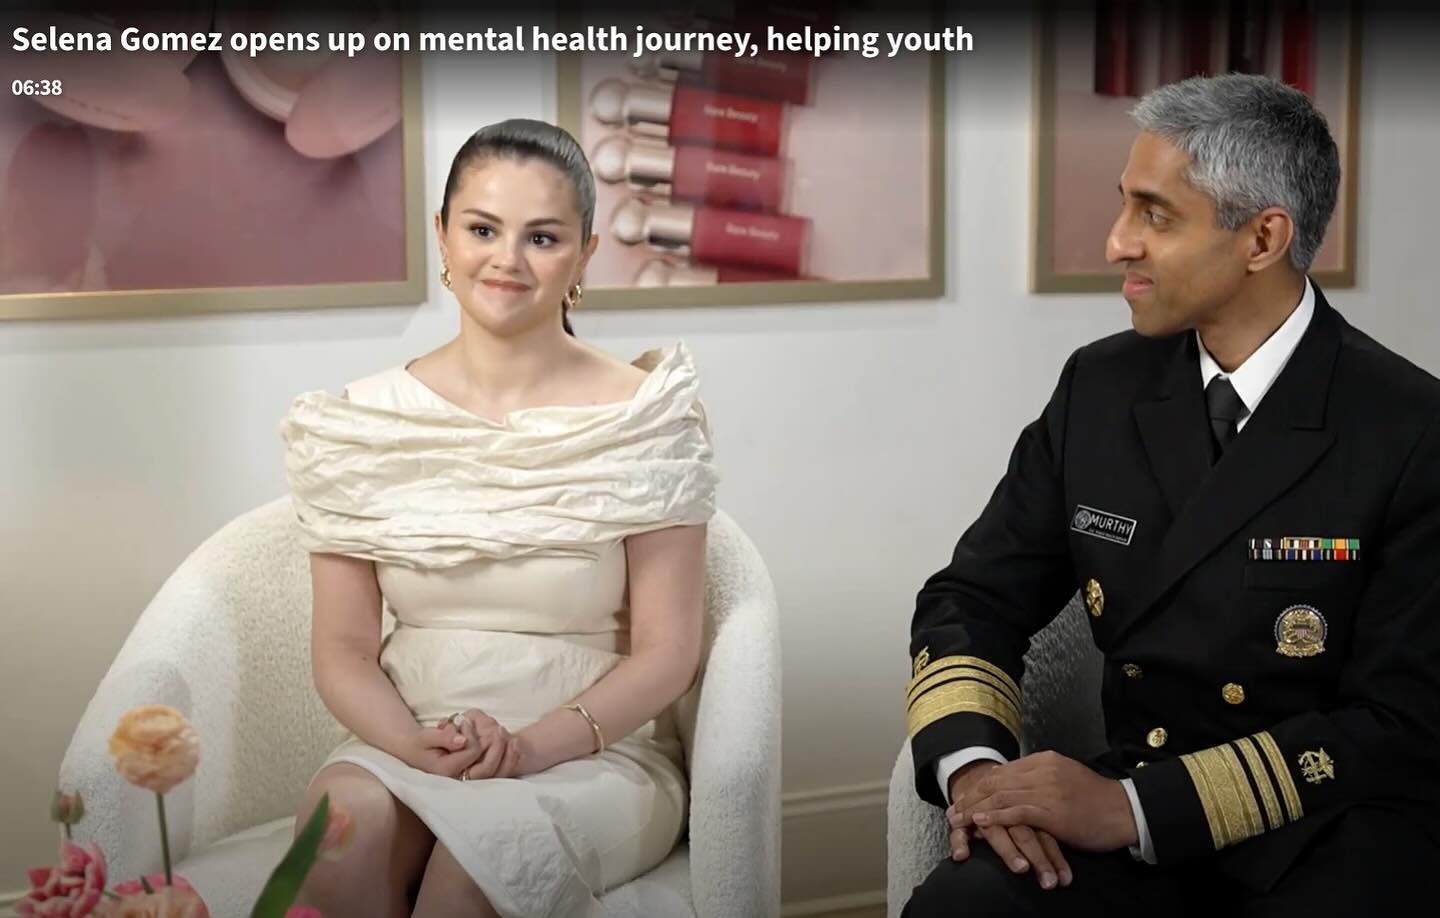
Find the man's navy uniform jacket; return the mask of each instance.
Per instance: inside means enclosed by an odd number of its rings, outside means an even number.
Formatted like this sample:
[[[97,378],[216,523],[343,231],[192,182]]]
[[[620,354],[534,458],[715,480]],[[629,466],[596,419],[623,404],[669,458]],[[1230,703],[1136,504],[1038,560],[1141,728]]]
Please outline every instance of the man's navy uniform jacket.
[[[934,767],[941,756],[972,745],[991,746],[1013,759],[1019,755],[1022,661],[1030,640],[1079,589],[1105,666],[1102,697],[1109,751],[1089,764],[1109,776],[1133,778],[1159,864],[1212,855],[1221,871],[1257,889],[1270,889],[1318,830],[1348,807],[1364,803],[1404,812],[1440,840],[1440,382],[1350,326],[1316,290],[1315,314],[1290,359],[1237,438],[1215,459],[1193,332],[1151,339],[1126,331],[1074,352],[1043,415],[1023,430],[1002,480],[978,520],[963,534],[948,566],[927,580],[913,618],[908,719],[919,795],[944,806]]]

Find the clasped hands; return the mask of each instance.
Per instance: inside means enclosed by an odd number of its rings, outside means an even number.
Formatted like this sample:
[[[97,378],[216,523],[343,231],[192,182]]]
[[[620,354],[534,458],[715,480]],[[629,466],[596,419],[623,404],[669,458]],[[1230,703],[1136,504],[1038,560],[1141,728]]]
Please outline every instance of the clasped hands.
[[[402,759],[411,766],[433,774],[463,780],[517,777],[521,772],[522,747],[519,738],[479,709],[469,709],[442,720],[435,726],[420,725],[408,738]]]
[[[1042,752],[1004,764],[984,760],[972,763],[952,775],[950,789],[951,806],[946,811],[953,860],[964,861],[969,855],[970,842],[977,838],[986,842],[1012,871],[1018,874],[1034,868],[1042,889],[1069,886],[1074,876],[1060,848],[1061,843],[1081,851],[1110,852],[1137,843],[1137,831],[1127,795],[1119,781],[1103,777],[1081,763],[1053,752]]]

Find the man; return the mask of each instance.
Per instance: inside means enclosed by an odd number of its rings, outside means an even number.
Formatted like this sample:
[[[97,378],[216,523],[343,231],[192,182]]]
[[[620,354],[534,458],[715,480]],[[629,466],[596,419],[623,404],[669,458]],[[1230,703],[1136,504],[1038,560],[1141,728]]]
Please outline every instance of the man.
[[[1123,266],[1134,330],[1084,346],[1069,359],[1044,414],[1022,432],[1003,480],[944,568],[923,585],[913,619],[908,717],[920,796],[947,809],[952,854],[913,892],[905,916],[1125,913],[1283,915],[1378,914],[1376,907],[1426,888],[1440,860],[1440,383],[1347,324],[1306,276],[1333,210],[1339,181],[1338,151],[1323,119],[1303,94],[1267,77],[1232,75],[1170,84],[1143,98],[1132,114],[1141,128],[1120,178],[1121,210],[1107,241],[1107,259]],[[1028,642],[1079,589],[1105,666],[1102,696],[1109,750],[1086,764],[1047,751],[1019,758],[1022,656]]]

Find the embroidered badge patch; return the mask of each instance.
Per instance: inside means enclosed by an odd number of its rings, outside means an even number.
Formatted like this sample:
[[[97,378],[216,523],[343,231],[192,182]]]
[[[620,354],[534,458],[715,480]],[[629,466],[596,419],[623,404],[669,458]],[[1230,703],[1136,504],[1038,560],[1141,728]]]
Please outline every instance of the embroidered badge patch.
[[[1302,774],[1309,783],[1319,784],[1326,779],[1335,779],[1335,763],[1322,747],[1318,750],[1303,752],[1298,759]]]
[[[1080,533],[1124,545],[1130,545],[1137,526],[1137,520],[1078,504],[1072,518],[1071,529]]]

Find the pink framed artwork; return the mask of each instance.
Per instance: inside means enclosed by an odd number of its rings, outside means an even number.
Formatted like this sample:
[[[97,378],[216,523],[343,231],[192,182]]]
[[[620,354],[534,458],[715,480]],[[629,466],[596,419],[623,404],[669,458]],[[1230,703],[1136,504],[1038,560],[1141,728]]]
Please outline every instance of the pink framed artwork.
[[[584,305],[606,307],[685,306],[938,297],[944,290],[944,95],[942,55],[918,53],[865,57],[858,48],[821,54],[765,47],[767,31],[879,32],[895,29],[895,21],[821,0],[779,3],[737,0],[701,13],[698,4],[638,15],[572,8],[569,29],[605,28],[666,34],[748,32],[762,45],[754,56],[684,48],[579,53],[558,55],[558,122],[580,140],[597,177],[596,229],[601,243],[586,272]]]
[[[423,302],[426,288],[418,59],[411,55],[293,50],[254,54],[209,49],[165,52],[123,51],[116,39],[111,51],[6,53],[0,75],[15,91],[0,97],[0,320],[100,318]],[[122,21],[52,14],[44,23],[75,35],[119,32],[130,24],[152,32],[266,32],[274,23],[196,2]],[[328,15],[317,30],[396,28],[382,20],[351,24]]]
[[[1354,286],[1358,133],[1359,23],[1354,3],[1319,0],[1251,0],[1242,4],[1212,0],[1097,0],[1051,8],[1039,16],[1036,48],[1035,109],[1036,119],[1032,190],[1031,292],[1118,292],[1122,269],[1105,263],[1104,241],[1119,208],[1116,185],[1137,130],[1127,113],[1141,95],[1158,86],[1197,74],[1233,72],[1268,73],[1305,91],[1325,115],[1341,153],[1342,185],[1336,209],[1311,273],[1328,289]]]

